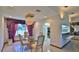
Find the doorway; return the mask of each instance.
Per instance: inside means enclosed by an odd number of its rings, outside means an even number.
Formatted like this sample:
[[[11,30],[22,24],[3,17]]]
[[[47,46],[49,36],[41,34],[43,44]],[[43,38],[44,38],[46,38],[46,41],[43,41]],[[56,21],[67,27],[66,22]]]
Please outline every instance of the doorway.
[[[48,23],[44,23],[43,30],[43,34],[45,35],[45,39],[50,39],[50,24]]]
[[[43,29],[43,34],[45,37],[44,45],[45,51],[49,51],[50,50],[49,45],[50,47],[50,23],[46,22],[45,24],[44,22]]]

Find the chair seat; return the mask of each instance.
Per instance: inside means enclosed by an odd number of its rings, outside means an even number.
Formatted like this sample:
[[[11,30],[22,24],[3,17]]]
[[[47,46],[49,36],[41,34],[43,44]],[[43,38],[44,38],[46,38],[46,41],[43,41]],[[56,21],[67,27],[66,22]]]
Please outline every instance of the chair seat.
[[[36,48],[37,44],[35,43],[36,44],[32,44],[31,46],[33,49]]]

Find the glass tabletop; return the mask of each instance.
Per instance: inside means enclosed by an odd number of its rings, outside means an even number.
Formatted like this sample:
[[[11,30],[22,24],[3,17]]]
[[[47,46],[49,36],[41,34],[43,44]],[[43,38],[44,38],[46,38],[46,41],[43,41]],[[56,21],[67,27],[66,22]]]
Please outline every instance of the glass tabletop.
[[[30,49],[27,47],[27,45],[22,46],[21,44],[18,44],[14,45],[14,51],[17,52],[29,52]]]

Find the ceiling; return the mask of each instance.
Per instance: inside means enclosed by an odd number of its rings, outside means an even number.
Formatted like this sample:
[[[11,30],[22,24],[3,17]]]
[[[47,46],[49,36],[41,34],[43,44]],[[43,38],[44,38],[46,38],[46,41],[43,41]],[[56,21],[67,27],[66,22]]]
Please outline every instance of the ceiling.
[[[24,18],[25,17],[25,13],[26,15],[29,11],[30,12],[34,13],[36,17],[43,18],[45,16],[54,16],[58,15],[58,13],[57,9],[58,11],[57,7],[54,7],[50,8],[52,7],[42,6],[37,7],[39,6],[29,6],[31,7],[27,6],[20,6],[18,7],[2,7],[3,13],[3,15],[8,16],[15,16],[13,17],[18,16]],[[38,10],[37,9],[42,11],[39,12],[35,11]]]
[[[2,14],[4,16],[9,16],[22,19],[25,19],[25,15],[29,12],[31,12],[35,14],[35,20],[42,20],[43,21],[46,16],[54,16],[55,17],[56,16],[61,17],[59,16],[60,14],[60,10],[62,10],[63,8],[64,13],[68,15],[71,15],[73,13],[79,13],[79,6],[69,6],[65,8],[66,7],[60,6],[1,6],[0,9],[0,14]],[[40,12],[35,11],[37,10],[40,10]]]

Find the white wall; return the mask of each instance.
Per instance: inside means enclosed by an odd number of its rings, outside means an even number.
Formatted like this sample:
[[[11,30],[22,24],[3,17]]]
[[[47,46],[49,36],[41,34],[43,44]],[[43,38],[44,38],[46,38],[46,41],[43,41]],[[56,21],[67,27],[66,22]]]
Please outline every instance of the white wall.
[[[79,24],[78,26],[74,26],[74,27],[76,30],[77,33],[79,30]]]
[[[38,35],[39,36],[41,31],[40,24],[41,23],[37,22],[34,24],[33,33],[33,37],[36,41],[38,39]]]
[[[2,50],[4,41],[4,23],[3,25],[4,21],[2,18],[3,17],[0,17],[0,52]]]
[[[63,46],[66,44],[71,40],[71,38],[69,38],[71,36],[68,34],[67,35],[64,35],[65,33],[63,34],[62,31],[61,31],[61,34],[62,36],[61,36],[62,38],[61,38],[61,44]],[[62,25],[65,25],[70,27],[69,18],[68,14],[65,14],[64,18],[61,20],[61,27],[60,28],[61,28],[61,30],[62,30]],[[70,31],[70,30],[69,30]],[[69,33],[70,33],[70,32]]]
[[[70,35],[67,36],[66,34],[65,38],[63,38],[64,36],[62,34],[62,25],[64,24],[68,26],[70,26],[69,21],[69,17],[66,15],[63,20],[59,17],[55,16],[57,17],[52,17],[52,19],[50,21],[50,30],[51,34],[50,32],[51,36],[51,41],[49,42],[53,45],[61,48],[62,47],[72,39],[68,38],[69,36]]]
[[[50,44],[54,45],[55,46],[61,47],[61,41],[60,43],[61,37],[61,27],[60,29],[61,25],[61,21],[59,17],[52,17],[52,18],[50,22],[50,30],[51,34],[50,32],[51,36],[50,35],[51,39]]]
[[[3,25],[4,21],[2,18],[2,8],[0,6],[0,51],[1,51],[3,46],[4,40],[4,23]]]
[[[79,22],[79,16],[73,18],[71,18],[71,21],[74,22]],[[76,32],[79,31],[79,25],[77,26],[77,25],[73,27],[76,28]]]
[[[4,41],[7,41],[9,39],[8,34],[8,30],[6,20],[4,20]]]
[[[78,15],[74,17],[71,17],[71,22],[79,22],[79,16]]]

